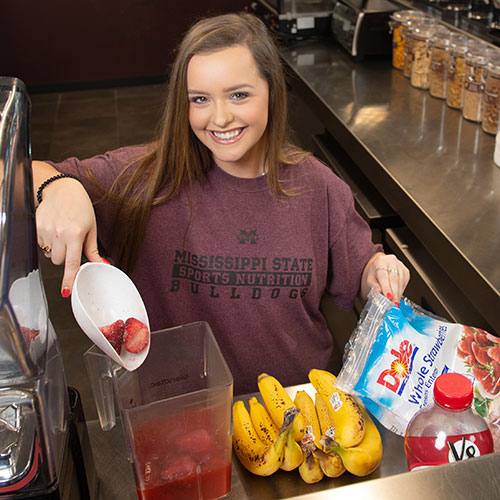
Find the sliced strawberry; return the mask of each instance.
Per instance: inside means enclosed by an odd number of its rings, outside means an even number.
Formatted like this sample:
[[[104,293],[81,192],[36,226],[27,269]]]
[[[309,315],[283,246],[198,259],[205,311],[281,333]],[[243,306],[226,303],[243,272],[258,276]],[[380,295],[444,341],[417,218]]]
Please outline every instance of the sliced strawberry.
[[[473,336],[476,330],[476,328],[475,327],[471,327],[469,326],[463,325],[463,330],[466,336],[469,335]]]
[[[124,346],[126,350],[132,353],[138,354],[147,347],[149,340],[149,335],[150,335],[148,327],[143,323],[137,319],[132,317],[127,319],[125,323],[125,329]]]
[[[161,473],[161,477],[163,480],[168,482],[188,477],[196,472],[197,463],[188,455],[180,455],[174,459],[170,460],[162,471]]]
[[[467,335],[462,338],[458,344],[458,348],[464,353],[467,354],[473,354],[472,347],[471,345],[475,338],[471,335]]]
[[[489,370],[485,369],[486,368],[473,367],[472,372],[475,378],[482,386],[488,393],[492,394],[495,389],[491,374],[490,374]]]
[[[472,367],[474,366],[476,361],[474,356],[473,355],[469,355],[464,359],[465,363]]]
[[[486,338],[492,343],[498,345],[500,345],[500,337],[498,337],[487,332],[486,333]]]
[[[215,444],[213,439],[205,429],[199,428],[179,437],[176,441],[176,446],[180,451],[184,451],[197,460],[201,460],[203,457],[208,456],[213,453]]]
[[[487,336],[485,331],[478,329],[477,328],[477,332],[474,334],[474,338],[476,342],[482,346],[487,346],[492,345]]]
[[[99,327],[99,329],[103,334],[119,355],[121,354],[125,330],[125,323],[120,319],[113,323],[105,326]]]
[[[488,353],[490,357],[491,358],[500,363],[500,348],[499,346],[495,346],[490,348]]]
[[[491,360],[492,375],[495,386],[498,386],[500,389],[500,363],[494,360]]]
[[[33,340],[39,335],[40,331],[39,329],[32,329],[27,327],[21,326],[21,331],[24,339],[28,347],[29,348]]]
[[[483,347],[478,344],[476,342],[472,343],[472,349],[475,357],[479,364],[484,365],[484,366],[490,363],[491,359],[489,355],[488,354],[488,347]]]

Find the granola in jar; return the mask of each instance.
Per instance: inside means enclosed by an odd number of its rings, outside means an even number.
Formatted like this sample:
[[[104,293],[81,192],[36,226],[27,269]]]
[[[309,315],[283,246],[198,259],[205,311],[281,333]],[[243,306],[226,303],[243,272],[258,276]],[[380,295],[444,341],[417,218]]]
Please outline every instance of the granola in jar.
[[[446,93],[447,75],[450,58],[450,47],[454,34],[452,33],[436,33],[432,38],[431,42],[430,57],[429,93],[434,97],[442,99],[446,99]]]
[[[404,64],[405,53],[404,55],[407,27],[404,21],[414,21],[418,19],[425,18],[426,16],[423,12],[415,10],[405,10],[401,11],[396,11],[391,15],[389,23],[392,34],[392,64],[395,69],[403,70]]]
[[[466,63],[464,85],[462,114],[465,119],[479,123],[482,121],[482,102],[485,84],[486,72],[486,66],[489,56],[489,50],[483,47],[476,50],[471,50],[466,53]]]
[[[487,64],[487,74],[483,97],[482,126],[483,131],[492,134],[497,134],[498,130],[500,107],[500,51],[495,51],[495,53],[490,59]]]
[[[432,37],[439,35],[447,35],[449,32],[447,28],[441,25],[420,25],[414,27],[411,32],[412,40],[413,62],[411,72],[411,85],[418,88],[424,89],[428,89],[430,84],[430,69],[431,53],[430,49]]]
[[[466,36],[461,36],[452,41],[450,49],[450,58],[447,75],[446,101],[448,106],[455,109],[461,109],[463,104],[463,90],[465,74],[465,56],[467,51],[468,45],[473,42]]]

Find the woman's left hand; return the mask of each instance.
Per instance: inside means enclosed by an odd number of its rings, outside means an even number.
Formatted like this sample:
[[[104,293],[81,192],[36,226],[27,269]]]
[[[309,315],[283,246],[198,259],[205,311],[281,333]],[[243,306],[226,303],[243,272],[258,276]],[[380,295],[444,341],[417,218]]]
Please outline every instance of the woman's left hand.
[[[405,265],[394,255],[387,255],[383,253],[375,253],[367,263],[364,269],[361,281],[361,295],[365,301],[371,288],[387,297],[390,301],[397,302],[400,300],[409,281],[410,275],[409,271]]]

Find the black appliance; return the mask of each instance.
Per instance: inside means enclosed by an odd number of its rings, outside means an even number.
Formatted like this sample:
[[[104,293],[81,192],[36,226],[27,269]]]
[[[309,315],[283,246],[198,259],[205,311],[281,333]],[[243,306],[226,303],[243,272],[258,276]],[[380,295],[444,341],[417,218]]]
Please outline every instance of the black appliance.
[[[259,0],[254,4],[259,4],[253,6],[253,10],[258,11],[260,16],[264,19],[271,28],[283,34],[298,37],[323,36],[328,36],[330,32],[330,23],[333,6],[333,0]]]
[[[401,6],[388,0],[337,0],[334,4],[331,19],[331,34],[354,59],[361,59],[366,56],[391,54],[392,49],[392,41],[389,24],[389,19],[392,12],[403,9]]]

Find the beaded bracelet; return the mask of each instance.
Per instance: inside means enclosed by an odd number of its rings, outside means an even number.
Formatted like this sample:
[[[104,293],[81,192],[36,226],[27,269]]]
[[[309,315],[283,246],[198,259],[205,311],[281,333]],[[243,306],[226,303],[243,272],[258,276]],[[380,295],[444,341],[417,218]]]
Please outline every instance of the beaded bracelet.
[[[76,180],[79,180],[75,175],[71,174],[59,174],[49,178],[42,183],[39,188],[38,188],[36,197],[38,205],[42,202],[42,192],[45,187],[52,182],[59,179],[64,178],[72,178]]]

